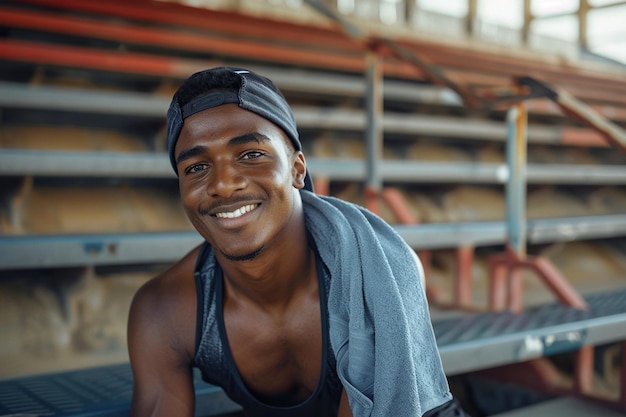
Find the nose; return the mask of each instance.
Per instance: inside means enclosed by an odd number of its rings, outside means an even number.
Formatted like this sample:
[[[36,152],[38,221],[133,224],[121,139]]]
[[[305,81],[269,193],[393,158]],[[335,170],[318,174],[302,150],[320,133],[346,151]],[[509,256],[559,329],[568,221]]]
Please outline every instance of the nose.
[[[214,163],[209,178],[207,188],[207,193],[212,196],[217,197],[230,197],[235,192],[246,187],[246,179],[233,163],[228,161],[220,161]]]

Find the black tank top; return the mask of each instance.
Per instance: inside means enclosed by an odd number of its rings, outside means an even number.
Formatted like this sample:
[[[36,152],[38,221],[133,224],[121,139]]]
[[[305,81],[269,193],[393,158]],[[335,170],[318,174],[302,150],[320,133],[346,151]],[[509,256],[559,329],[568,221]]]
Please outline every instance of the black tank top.
[[[249,391],[235,365],[227,340],[223,314],[223,274],[214,257],[210,246],[205,243],[198,258],[195,275],[198,304],[196,332],[196,355],[194,363],[200,370],[205,381],[221,387],[231,399],[242,406],[247,417],[336,417],[338,408],[342,386],[336,372],[336,359],[329,340],[327,299],[330,279],[330,273],[316,254],[316,261],[319,285],[321,319],[322,323],[322,365],[317,386],[312,395],[301,403],[291,406],[275,406],[264,403],[258,399]]]

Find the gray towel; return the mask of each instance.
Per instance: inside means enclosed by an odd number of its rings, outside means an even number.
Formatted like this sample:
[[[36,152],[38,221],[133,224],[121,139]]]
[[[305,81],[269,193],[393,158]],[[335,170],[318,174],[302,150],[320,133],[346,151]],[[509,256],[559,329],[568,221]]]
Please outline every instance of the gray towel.
[[[300,192],[303,200],[306,226],[318,249],[321,259],[329,269],[332,276],[329,295],[330,339],[337,358],[337,371],[346,390],[354,417],[416,417],[452,399],[437,348],[421,278],[423,274],[414,252],[394,230],[381,219],[365,209],[332,197],[321,197],[304,190]]]

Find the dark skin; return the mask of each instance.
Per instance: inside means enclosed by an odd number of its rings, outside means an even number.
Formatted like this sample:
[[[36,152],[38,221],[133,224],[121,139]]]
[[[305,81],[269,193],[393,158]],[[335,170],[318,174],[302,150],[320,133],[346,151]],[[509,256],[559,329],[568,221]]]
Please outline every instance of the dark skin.
[[[295,151],[282,130],[264,118],[231,104],[201,111],[186,120],[175,149],[182,203],[192,224],[212,246],[224,275],[224,318],[229,346],[239,372],[250,391],[262,401],[276,405],[294,405],[307,399],[317,387],[322,364],[322,335],[319,290],[314,253],[308,244],[299,189],[303,188],[306,164],[303,154]],[[129,352],[135,378],[132,416],[192,416],[194,405],[191,367],[195,353],[196,293],[193,275],[198,247],[166,272],[150,281],[136,295],[131,308],[128,335]],[[344,391],[341,398],[339,417],[352,417]]]

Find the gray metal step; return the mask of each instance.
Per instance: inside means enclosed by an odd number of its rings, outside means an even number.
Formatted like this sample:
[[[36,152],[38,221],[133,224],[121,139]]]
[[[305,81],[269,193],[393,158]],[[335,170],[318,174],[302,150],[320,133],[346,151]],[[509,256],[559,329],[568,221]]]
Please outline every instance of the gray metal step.
[[[556,303],[549,304],[534,308],[518,314],[505,312],[474,314],[434,321],[433,325],[445,369],[447,374],[457,374],[531,359],[576,350],[584,345],[596,345],[626,340],[626,288],[620,290],[592,295],[585,297],[589,306],[588,310],[579,310]]]
[[[130,415],[129,410],[132,392],[133,379],[130,367],[128,363],[115,365],[42,375],[0,381],[0,416],[11,415],[85,417],[126,417]],[[220,388],[206,383],[201,380],[199,372],[194,371],[194,384],[196,395],[196,416],[216,416],[241,409],[241,407],[231,401]]]
[[[24,236],[0,236],[0,270],[55,267],[77,267],[89,265],[113,265],[167,263],[175,262],[203,241],[196,231],[180,232],[165,232],[122,234],[46,235]],[[504,244],[506,237],[506,226],[504,222],[490,221],[492,222],[436,223],[413,225],[396,225],[392,226],[414,250],[452,248],[462,245],[485,246]],[[528,242],[532,244],[626,236],[626,214],[540,219],[527,219]]]
[[[576,310],[556,303],[535,308],[520,314],[504,313],[484,313],[433,321],[433,325],[445,370],[448,375],[575,350],[586,344],[595,345],[626,339],[626,289],[586,297],[590,307],[587,311]],[[103,367],[64,372],[0,381],[0,416],[13,413],[25,413],[37,415],[77,417],[128,417],[132,385],[132,375],[128,363]],[[238,406],[231,402],[219,388],[202,382],[197,371],[194,376],[194,383],[197,396],[197,416],[213,416],[237,410]],[[534,415],[560,415],[539,413]],[[519,414],[504,414],[511,417]]]
[[[147,178],[175,178],[166,154],[151,152],[100,152],[54,151],[11,149],[0,149],[0,176],[29,176]],[[503,163],[446,162],[382,160],[380,164],[380,175],[384,181],[415,183],[447,183],[502,184],[507,181],[508,173],[507,165]],[[533,184],[621,185],[626,184],[626,167],[573,164],[527,164],[527,182]],[[323,176],[331,180],[362,181],[366,178],[366,161],[360,159],[342,158],[318,158],[312,157],[306,159],[312,176]]]
[[[164,120],[170,99],[149,94],[125,92],[110,92],[95,90],[45,86],[30,86],[18,83],[0,82],[0,107],[10,108],[67,111],[76,113],[117,114],[127,116],[151,117]],[[384,132],[406,135],[427,135],[441,137],[452,137],[473,140],[504,142],[506,136],[506,123],[502,122],[446,116],[386,113],[382,120]],[[366,127],[366,110],[349,110],[333,107],[318,107],[294,105],[293,110],[299,129],[326,129],[343,131],[348,130],[364,131]],[[561,128],[553,126],[531,125],[528,129],[528,143],[560,144],[562,135]]]

